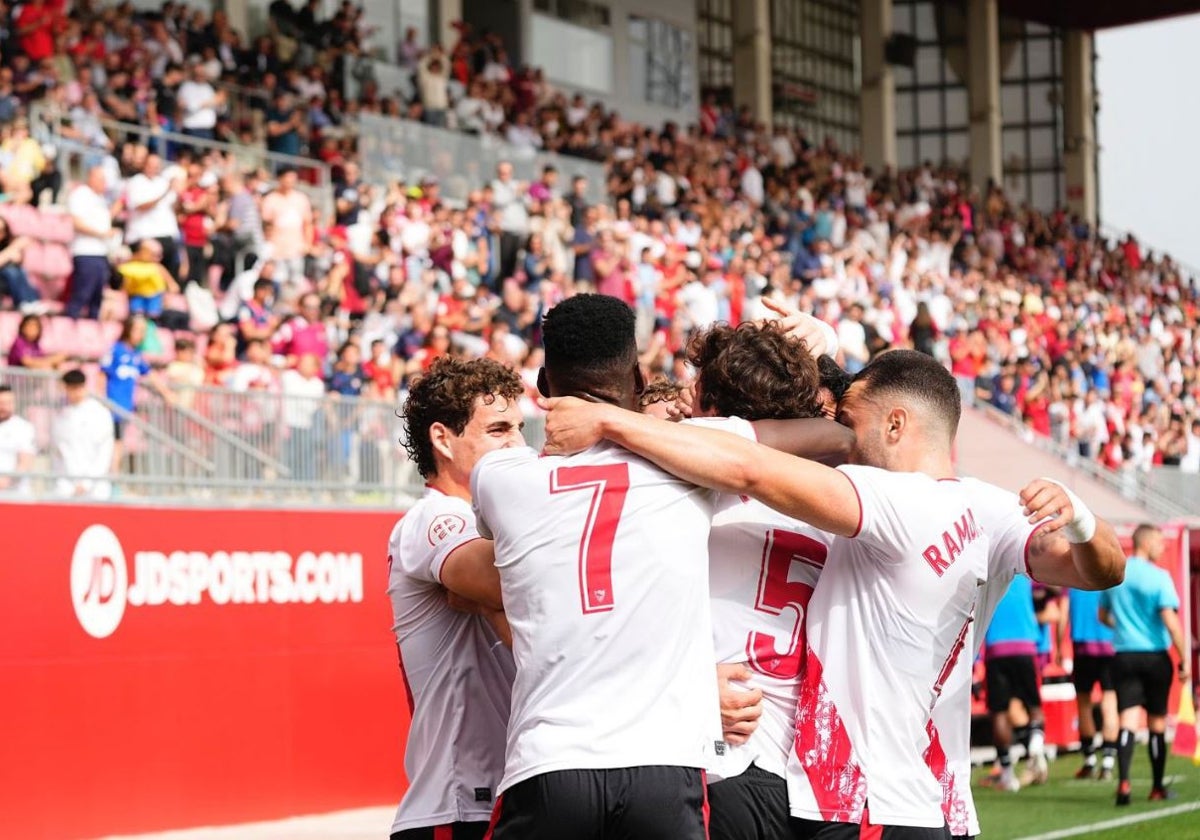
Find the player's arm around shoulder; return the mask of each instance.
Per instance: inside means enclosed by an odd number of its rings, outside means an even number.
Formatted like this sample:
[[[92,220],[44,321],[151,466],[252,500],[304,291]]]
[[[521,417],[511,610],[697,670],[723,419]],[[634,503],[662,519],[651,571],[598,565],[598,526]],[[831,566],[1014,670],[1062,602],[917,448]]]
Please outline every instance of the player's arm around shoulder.
[[[1037,530],[1028,545],[1026,559],[1029,573],[1037,581],[1046,584],[1089,590],[1104,590],[1123,582],[1126,559],[1114,530],[1109,523],[1096,517],[1079,497],[1060,483],[1050,479],[1036,479],[1019,492],[1029,523],[1037,523]]]
[[[853,536],[860,526],[861,509],[854,485],[835,469],[768,448],[742,436],[705,424],[673,423],[607,405],[569,398],[548,401],[546,452],[561,454],[581,451],[605,438],[651,461],[663,469],[691,483],[726,493],[750,496],[779,511],[837,535]]]
[[[758,442],[773,449],[813,460],[832,467],[845,463],[849,457],[855,441],[854,432],[842,424],[823,418],[805,418],[789,420],[762,420],[752,423]]]

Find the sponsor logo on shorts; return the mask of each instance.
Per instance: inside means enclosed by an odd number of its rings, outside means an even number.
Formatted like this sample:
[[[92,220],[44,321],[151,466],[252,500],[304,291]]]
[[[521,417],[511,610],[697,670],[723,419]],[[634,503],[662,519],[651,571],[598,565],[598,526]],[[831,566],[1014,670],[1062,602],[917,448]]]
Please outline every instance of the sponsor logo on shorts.
[[[128,608],[167,606],[187,607],[207,602],[218,605],[261,604],[327,604],[363,601],[362,557],[360,553],[306,551],[295,557],[284,551],[136,551],[130,564],[118,537],[107,525],[92,525],[85,529],[76,543],[71,562],[70,586],[73,608],[83,630],[94,638],[103,639],[116,632]]]

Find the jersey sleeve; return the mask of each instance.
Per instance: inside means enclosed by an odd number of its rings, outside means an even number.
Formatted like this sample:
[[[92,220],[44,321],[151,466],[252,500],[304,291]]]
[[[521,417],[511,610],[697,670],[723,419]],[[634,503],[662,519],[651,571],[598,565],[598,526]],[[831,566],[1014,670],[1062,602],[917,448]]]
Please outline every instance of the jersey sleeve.
[[[1028,555],[1031,541],[1039,526],[1030,523],[1024,513],[1022,503],[1016,494],[982,482],[971,481],[965,483],[970,494],[972,510],[989,540],[989,578],[1011,578],[1018,574],[1027,574],[1032,578],[1028,564]]]
[[[1159,610],[1166,609],[1179,609],[1180,603],[1173,581],[1169,574],[1165,572],[1159,576],[1160,582],[1157,604]]]
[[[888,491],[893,475],[877,468],[860,465],[844,465],[837,468],[850,482],[854,489],[859,502],[859,523],[856,531],[851,538],[861,540],[868,545],[885,549],[905,543],[903,523],[895,508],[896,493]],[[895,555],[892,551],[873,552],[882,559]]]
[[[538,457],[535,451],[527,447],[496,450],[485,454],[476,464],[472,471],[470,482],[472,503],[478,535],[486,539],[494,539],[493,533],[488,521],[497,504],[502,504],[505,497],[503,486],[503,477],[505,467]]]
[[[441,570],[452,553],[465,544],[480,538],[471,507],[464,500],[452,497],[440,497],[432,501],[411,524],[414,532],[406,536],[399,545],[395,539],[389,549],[395,565],[399,565],[409,576],[428,583],[441,584]]]

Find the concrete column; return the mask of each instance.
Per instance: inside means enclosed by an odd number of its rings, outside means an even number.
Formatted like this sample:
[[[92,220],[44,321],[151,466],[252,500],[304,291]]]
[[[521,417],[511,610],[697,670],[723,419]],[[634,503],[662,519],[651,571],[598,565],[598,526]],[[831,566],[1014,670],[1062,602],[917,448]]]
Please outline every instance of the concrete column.
[[[452,24],[462,19],[463,15],[463,5],[462,0],[432,0],[433,12],[430,36],[432,42],[439,42],[448,52],[458,40],[458,32],[452,28]]]
[[[897,165],[895,107],[895,86],[893,69],[885,58],[885,42],[892,32],[893,0],[863,0],[860,4],[861,71],[862,83],[860,98],[861,116],[861,147],[865,164],[879,171]]]
[[[735,107],[748,106],[755,120],[769,127],[773,120],[772,109],[770,11],[769,0],[737,0],[732,4],[733,64],[733,97]]]
[[[244,46],[250,44],[253,39],[253,35],[250,31],[250,17],[248,0],[223,0],[220,6],[225,11],[232,28],[242,36],[242,42]],[[263,13],[265,14],[265,7]]]
[[[1001,106],[1000,101],[1000,52],[998,7],[997,0],[968,0],[967,38],[970,163],[970,173],[973,184],[983,189],[989,179],[1002,184]]]
[[[1093,226],[1097,220],[1097,147],[1095,131],[1095,93],[1093,73],[1093,36],[1090,32],[1070,31],[1066,33],[1063,58],[1063,108],[1065,141],[1064,158],[1067,203],[1070,210]]]

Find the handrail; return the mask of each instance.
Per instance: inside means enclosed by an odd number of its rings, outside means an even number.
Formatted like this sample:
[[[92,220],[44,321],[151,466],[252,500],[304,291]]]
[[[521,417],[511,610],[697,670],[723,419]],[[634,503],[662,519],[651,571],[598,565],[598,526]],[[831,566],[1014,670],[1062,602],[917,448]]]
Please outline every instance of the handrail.
[[[331,215],[333,207],[332,184],[332,171],[330,165],[318,159],[281,153],[258,148],[201,138],[178,132],[168,131],[159,127],[121,121],[108,118],[97,118],[96,122],[107,132],[111,132],[137,135],[145,140],[151,138],[177,145],[190,146],[241,158],[248,153],[264,162],[317,172],[319,183],[310,190],[318,203],[323,216]],[[58,143],[62,138],[62,125],[65,115],[48,113],[44,106],[35,102],[30,109],[31,124],[47,126]]]
[[[151,423],[113,402],[103,395],[96,395],[96,399],[123,421],[136,426],[142,433],[209,473],[215,472],[216,468],[215,464],[179,442],[174,438]]]
[[[1056,441],[1036,434],[1017,417],[1007,414],[988,404],[975,403],[975,407],[991,421],[1019,434],[1025,442],[1060,459],[1070,467],[1105,485],[1120,495],[1152,511],[1157,515],[1167,519],[1190,516],[1189,512],[1169,498],[1144,485],[1134,473],[1119,473],[1105,467],[1098,462],[1081,457]]]
[[[247,443],[227,430],[222,428],[210,419],[187,407],[176,404],[171,406],[173,410],[179,413],[186,419],[196,424],[204,430],[231,447],[263,465],[279,472],[281,476],[286,477],[291,475],[291,470],[285,464]]]

